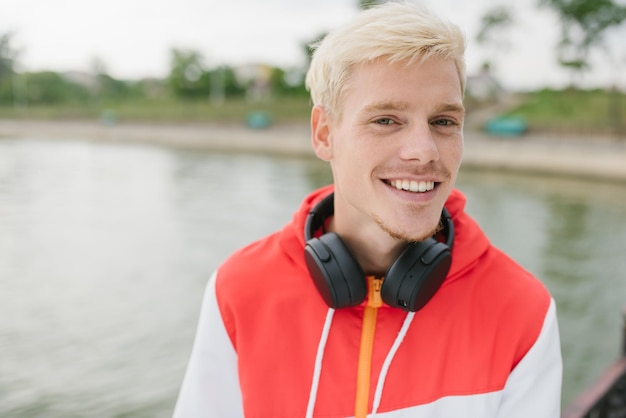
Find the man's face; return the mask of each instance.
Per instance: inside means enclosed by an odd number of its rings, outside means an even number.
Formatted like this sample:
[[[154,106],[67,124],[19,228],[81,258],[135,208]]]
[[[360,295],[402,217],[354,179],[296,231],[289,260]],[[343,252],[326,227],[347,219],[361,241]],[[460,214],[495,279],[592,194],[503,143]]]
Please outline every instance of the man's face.
[[[462,157],[464,111],[459,77],[452,61],[436,57],[423,62],[409,65],[405,62],[391,63],[383,59],[357,66],[344,93],[340,117],[332,120],[323,109],[313,110],[313,130],[314,146],[319,157],[331,163],[335,185],[335,229],[340,235],[358,239],[376,239],[382,237],[381,231],[395,240],[408,241],[419,241],[431,236],[438,225],[442,208],[454,184]]]

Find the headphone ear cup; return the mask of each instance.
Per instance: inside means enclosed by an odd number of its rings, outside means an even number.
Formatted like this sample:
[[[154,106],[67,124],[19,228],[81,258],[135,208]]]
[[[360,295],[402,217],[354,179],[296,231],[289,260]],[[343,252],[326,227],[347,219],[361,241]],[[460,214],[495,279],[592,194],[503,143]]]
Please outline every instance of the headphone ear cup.
[[[336,233],[327,233],[318,238],[312,238],[305,244],[305,260],[314,283],[318,291],[329,307],[336,309],[360,305],[366,298],[366,280],[362,269],[341,238]]]
[[[451,251],[448,246],[439,242],[429,237],[426,241],[409,244],[388,270],[381,288],[381,296],[384,302],[391,306],[414,312],[419,310],[432,298],[443,282],[447,275],[451,264]]]

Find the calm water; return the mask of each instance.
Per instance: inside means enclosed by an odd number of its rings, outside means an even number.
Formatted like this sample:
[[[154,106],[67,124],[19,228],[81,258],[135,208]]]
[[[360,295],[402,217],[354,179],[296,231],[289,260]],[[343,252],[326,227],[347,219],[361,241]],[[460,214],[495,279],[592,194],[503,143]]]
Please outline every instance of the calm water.
[[[203,289],[211,272],[232,250],[283,225],[309,190],[330,181],[326,166],[315,161],[280,159],[243,155],[219,155],[144,146],[8,139],[0,140],[0,417],[110,417],[170,417],[190,351]],[[495,243],[544,280],[558,302],[565,365],[565,402],[594,380],[598,373],[618,355],[622,309],[626,296],[626,186],[482,173],[462,173],[458,185],[469,197],[468,207]]]

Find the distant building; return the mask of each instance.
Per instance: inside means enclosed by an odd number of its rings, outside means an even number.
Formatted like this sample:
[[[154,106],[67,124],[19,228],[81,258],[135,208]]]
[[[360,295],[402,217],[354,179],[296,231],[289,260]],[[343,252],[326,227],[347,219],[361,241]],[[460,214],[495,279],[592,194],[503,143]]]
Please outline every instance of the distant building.
[[[272,67],[265,64],[249,64],[240,66],[235,69],[235,73],[239,84],[247,87],[247,98],[253,101],[261,101],[267,99],[271,94],[271,85]]]

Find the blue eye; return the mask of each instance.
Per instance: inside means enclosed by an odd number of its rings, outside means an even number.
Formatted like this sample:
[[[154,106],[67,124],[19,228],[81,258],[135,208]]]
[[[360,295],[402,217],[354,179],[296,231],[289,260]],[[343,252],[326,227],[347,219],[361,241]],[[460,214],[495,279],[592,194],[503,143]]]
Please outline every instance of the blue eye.
[[[433,122],[433,124],[441,126],[450,126],[454,124],[454,122],[448,119],[438,119]]]
[[[374,121],[378,124],[383,125],[390,125],[395,123],[395,121],[393,119],[389,118],[381,118]]]

